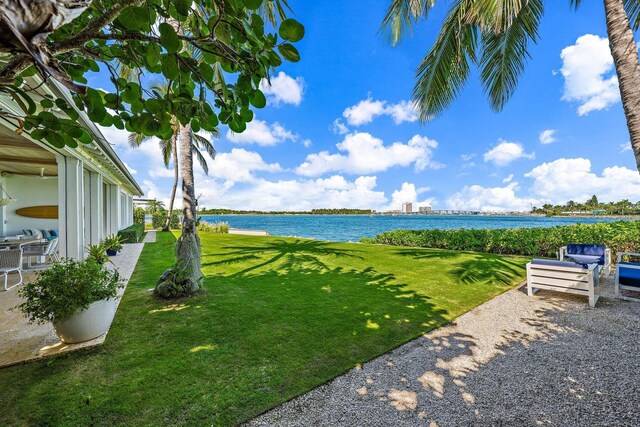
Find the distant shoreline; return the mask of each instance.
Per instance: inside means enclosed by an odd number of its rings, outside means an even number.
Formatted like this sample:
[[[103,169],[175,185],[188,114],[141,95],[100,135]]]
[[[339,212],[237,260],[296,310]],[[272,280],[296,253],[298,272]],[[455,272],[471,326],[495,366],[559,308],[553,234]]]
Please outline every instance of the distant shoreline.
[[[284,212],[282,213],[199,213],[199,216],[230,216],[228,217],[243,216],[320,216],[324,217],[335,216],[347,216],[362,217],[367,216],[408,217],[446,217],[467,216],[490,217],[525,217],[548,218],[614,218],[634,220],[640,220],[640,215],[556,215],[548,216],[541,214],[519,214],[511,213],[507,214],[493,213],[463,214],[422,214],[418,213],[408,214],[383,214],[379,213],[365,214],[323,214],[301,213],[294,213]]]

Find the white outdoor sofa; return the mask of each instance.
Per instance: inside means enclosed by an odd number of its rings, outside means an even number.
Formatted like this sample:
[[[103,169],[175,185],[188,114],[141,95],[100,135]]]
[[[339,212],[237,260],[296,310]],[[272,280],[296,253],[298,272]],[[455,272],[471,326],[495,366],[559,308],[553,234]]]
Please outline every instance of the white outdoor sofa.
[[[527,266],[527,292],[529,296],[533,296],[534,292],[540,289],[571,293],[588,297],[589,305],[594,307],[600,295],[599,278],[601,266],[597,264],[583,265],[565,261],[544,259],[533,259]]]

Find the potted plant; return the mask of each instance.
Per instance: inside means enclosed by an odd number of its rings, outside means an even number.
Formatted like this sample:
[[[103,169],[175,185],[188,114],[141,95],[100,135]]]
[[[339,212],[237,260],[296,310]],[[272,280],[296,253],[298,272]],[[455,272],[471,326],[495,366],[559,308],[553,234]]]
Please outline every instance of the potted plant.
[[[103,242],[106,252],[108,256],[115,256],[118,252],[122,250],[123,246],[120,240],[120,236],[116,235],[110,235],[106,236]]]
[[[64,343],[77,343],[93,339],[107,332],[115,314],[117,290],[123,286],[117,271],[108,269],[93,260],[81,261],[66,259],[39,273],[34,281],[27,283],[18,293],[25,301],[18,307],[31,322],[41,323],[52,322],[57,335]]]
[[[87,253],[87,260],[92,260],[101,265],[104,265],[109,259],[107,252],[103,243],[100,243],[95,245],[89,244],[86,249]]]

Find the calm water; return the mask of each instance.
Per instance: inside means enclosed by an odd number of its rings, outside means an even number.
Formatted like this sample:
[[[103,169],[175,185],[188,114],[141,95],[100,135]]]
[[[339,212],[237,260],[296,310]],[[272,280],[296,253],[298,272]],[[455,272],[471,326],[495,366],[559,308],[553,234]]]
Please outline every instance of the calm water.
[[[335,241],[357,241],[362,237],[372,237],[385,231],[402,229],[506,228],[529,227],[547,227],[580,223],[610,222],[615,219],[603,218],[555,218],[511,216],[375,216],[276,215],[269,216],[204,215],[201,219],[211,222],[227,222],[233,228],[267,230],[271,235],[282,236],[296,236]]]

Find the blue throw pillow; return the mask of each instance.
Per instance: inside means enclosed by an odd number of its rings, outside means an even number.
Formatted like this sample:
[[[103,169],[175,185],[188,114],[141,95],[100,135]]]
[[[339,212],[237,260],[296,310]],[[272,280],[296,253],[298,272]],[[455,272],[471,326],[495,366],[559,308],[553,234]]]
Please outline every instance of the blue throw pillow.
[[[32,230],[30,229],[24,229],[22,230],[22,234],[23,234],[27,236],[32,236],[33,234]]]
[[[57,231],[52,229],[53,230],[49,230],[50,233],[53,238],[55,238],[59,237]]]
[[[43,229],[41,231],[43,235],[43,238],[49,241],[53,239],[53,238],[49,230]]]

